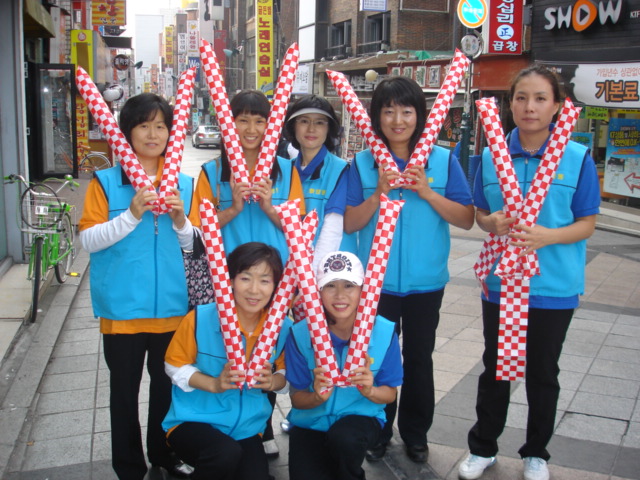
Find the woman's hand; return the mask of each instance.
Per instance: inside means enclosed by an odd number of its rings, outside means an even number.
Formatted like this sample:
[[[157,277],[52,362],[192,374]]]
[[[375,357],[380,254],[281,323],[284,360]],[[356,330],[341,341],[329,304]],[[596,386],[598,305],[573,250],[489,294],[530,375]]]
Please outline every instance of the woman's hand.
[[[250,189],[250,193],[258,198],[258,202],[262,210],[268,213],[273,209],[272,202],[272,180],[269,178],[262,178],[262,179],[255,181]]]
[[[374,378],[370,368],[371,358],[367,355],[364,366],[356,368],[357,369],[351,371],[348,378],[349,382],[358,388],[360,392],[365,398],[369,398],[371,396],[373,388],[373,382]]]
[[[402,175],[404,179],[408,180],[409,184],[404,186],[404,187],[415,192],[424,200],[428,201],[428,197],[433,193],[426,176],[425,168],[415,167],[406,168]]]
[[[333,391],[333,387],[332,383],[330,379],[326,374],[326,369],[323,367],[317,367],[313,369],[314,376],[314,380],[313,387],[316,399],[319,405],[326,402],[331,395]]]
[[[232,192],[232,208],[238,213],[242,212],[245,202],[245,198],[249,196],[251,192],[251,188],[250,184],[246,182],[236,183],[232,174],[230,181]]]
[[[476,214],[476,220],[478,224],[484,231],[492,233],[499,236],[507,235],[510,232],[511,226],[517,219],[516,217],[507,217],[502,210],[491,213],[485,210],[477,209]]]
[[[186,219],[184,211],[184,203],[182,199],[181,201],[179,190],[176,188],[172,188],[171,191],[174,195],[169,195],[165,197],[165,203],[169,208],[168,214],[172,220],[175,226],[178,230],[182,229],[185,225]]]
[[[256,382],[254,387],[265,391],[271,391],[280,390],[282,387],[276,384],[278,379],[273,373],[273,368],[271,363],[266,362],[262,369],[257,369],[255,372],[254,378]]]
[[[239,389],[238,382],[241,386],[245,380],[245,372],[240,370],[231,370],[232,363],[228,362],[224,367],[218,378],[217,376],[218,389],[214,389],[214,393],[221,393],[228,390],[235,389]]]
[[[393,184],[401,177],[400,173],[396,171],[388,171],[381,167],[379,167],[379,171],[378,182],[375,193],[374,192],[375,198],[379,198],[380,195],[384,193],[386,195],[392,190],[398,188],[398,186]]]
[[[553,236],[553,229],[551,229],[538,225],[531,227],[521,224],[514,225],[514,231],[508,235],[511,240],[510,244],[514,246],[524,248],[519,255],[520,257],[525,256],[538,249],[556,242]]]
[[[145,212],[153,210],[153,204],[157,201],[158,197],[154,187],[151,185],[146,185],[135,193],[134,197],[133,197],[129,208],[131,212],[137,220],[140,220]]]

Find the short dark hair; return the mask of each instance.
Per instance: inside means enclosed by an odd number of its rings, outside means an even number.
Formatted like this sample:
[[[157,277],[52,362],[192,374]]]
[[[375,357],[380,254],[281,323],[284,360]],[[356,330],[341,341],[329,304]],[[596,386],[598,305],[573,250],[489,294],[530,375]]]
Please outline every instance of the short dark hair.
[[[248,270],[252,267],[262,262],[266,262],[272,271],[274,283],[277,287],[283,272],[283,264],[278,250],[271,246],[260,242],[249,242],[240,245],[233,250],[227,257],[227,262],[230,278],[232,279],[241,272]]]
[[[296,149],[300,149],[300,145],[295,135],[295,120],[290,122],[290,117],[297,112],[303,109],[312,108],[320,109],[326,113],[329,119],[327,137],[324,144],[331,153],[335,150],[339,136],[339,132],[340,128],[338,119],[335,110],[328,100],[322,97],[314,95],[307,95],[298,99],[293,103],[289,107],[285,121],[284,133],[286,138]]]
[[[519,81],[528,76],[533,75],[538,75],[546,79],[550,83],[555,103],[562,103],[564,100],[564,91],[559,78],[557,74],[542,64],[533,64],[519,71],[511,82],[511,86],[509,92],[509,101],[511,102],[514,96],[516,87]]]
[[[373,93],[370,108],[370,113],[372,128],[389,148],[389,142],[382,132],[380,121],[381,109],[394,105],[414,107],[417,115],[417,119],[416,128],[412,135],[410,140],[409,151],[413,151],[423,132],[427,117],[426,99],[422,90],[416,82],[404,76],[393,76],[385,79],[378,84]]]
[[[164,122],[170,132],[172,127],[173,117],[173,109],[165,99],[153,93],[142,93],[129,98],[124,105],[120,113],[119,127],[130,145],[132,144],[131,137],[131,132],[136,126],[153,119],[158,111],[162,113],[164,118]]]
[[[267,119],[269,118],[270,108],[271,106],[267,98],[264,93],[258,90],[243,90],[235,95],[230,102],[231,111],[234,118],[241,114],[259,115]]]

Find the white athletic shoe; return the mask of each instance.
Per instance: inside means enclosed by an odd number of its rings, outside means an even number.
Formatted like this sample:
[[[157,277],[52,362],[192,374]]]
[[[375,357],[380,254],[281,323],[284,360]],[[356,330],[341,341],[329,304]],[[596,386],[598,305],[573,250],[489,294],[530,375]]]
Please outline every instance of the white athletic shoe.
[[[537,457],[527,457],[523,459],[524,467],[524,476],[525,480],[549,480],[549,473],[546,461],[541,458]]]
[[[460,464],[458,474],[460,479],[467,480],[474,480],[480,478],[484,472],[486,468],[490,467],[496,463],[496,457],[483,457],[471,454]]]

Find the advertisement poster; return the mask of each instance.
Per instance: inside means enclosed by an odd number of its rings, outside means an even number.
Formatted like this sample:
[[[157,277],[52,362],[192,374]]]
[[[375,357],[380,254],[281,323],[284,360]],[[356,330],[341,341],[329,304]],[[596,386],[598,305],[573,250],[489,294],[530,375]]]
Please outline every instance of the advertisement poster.
[[[274,84],[274,80],[277,76],[277,72],[273,72],[273,50],[274,46],[273,31],[273,7],[272,0],[258,0],[256,4],[256,65],[256,88],[269,97],[273,96]]]
[[[605,192],[640,198],[640,119],[622,119],[612,118],[609,123],[603,187]]]

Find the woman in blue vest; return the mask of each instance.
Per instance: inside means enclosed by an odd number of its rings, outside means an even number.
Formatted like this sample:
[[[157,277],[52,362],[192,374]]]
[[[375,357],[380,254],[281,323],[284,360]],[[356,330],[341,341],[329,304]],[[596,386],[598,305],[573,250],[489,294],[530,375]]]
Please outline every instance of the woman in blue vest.
[[[549,478],[547,463],[550,456],[546,448],[554,430],[556,409],[560,389],[558,381],[559,368],[558,363],[565,337],[574,311],[583,292],[586,254],[586,240],[593,233],[600,202],[600,192],[595,164],[585,147],[570,141],[561,160],[540,213],[537,225],[531,228],[523,225],[515,226],[522,232],[509,234],[513,243],[526,247],[526,252],[537,252],[541,274],[531,278],[526,353],[526,390],[529,407],[526,441],[519,451],[524,463],[524,479],[529,480],[545,480]],[[477,421],[467,436],[471,454],[459,466],[459,477],[465,479],[478,479],[485,469],[495,463],[498,450],[497,441],[505,426],[510,396],[510,382],[496,380],[500,299],[500,279],[492,273],[487,279],[489,297],[482,296],[485,351],[483,355],[484,372],[479,377],[476,407]],[[509,93],[510,108],[516,128],[508,136],[509,149],[523,197],[526,195],[547,144],[553,126],[552,121],[564,98],[557,77],[544,66],[534,65],[517,74]],[[503,201],[490,153],[486,147],[475,182],[474,197],[477,224],[484,230],[499,235],[508,235],[515,218],[508,219],[503,212]]]
[[[275,157],[271,176],[255,182],[253,186],[247,183],[235,184],[224,148],[221,157],[204,164],[197,181],[195,197],[196,208],[192,210],[190,218],[194,225],[200,226],[199,206],[203,198],[207,198],[217,207],[225,251],[230,252],[243,243],[254,241],[260,241],[273,246],[279,251],[284,265],[288,257],[288,250],[279,218],[273,206],[297,198],[301,200],[301,215],[305,212],[300,180],[291,160]],[[253,177],[266,128],[270,110],[269,101],[262,92],[255,90],[245,90],[233,96],[230,105],[249,174],[249,178]],[[259,200],[245,201],[245,196],[257,196]]]
[[[313,265],[315,269],[325,254],[332,251],[349,249],[341,245],[343,238],[343,219],[346,203],[347,181],[347,173],[348,163],[333,154],[339,137],[339,122],[332,106],[326,99],[311,94],[298,99],[289,108],[286,120],[284,133],[291,143],[299,152],[295,160],[295,165],[302,183],[307,213],[314,209],[318,212],[319,223],[314,242],[315,248]]]
[[[373,128],[389,149],[400,173],[386,173],[377,163],[370,151],[358,152],[350,169],[345,224],[345,232],[359,231],[358,255],[363,262],[367,261],[375,230],[381,194],[405,201],[397,223],[378,309],[379,314],[396,323],[397,332],[403,331],[404,380],[398,407],[398,428],[409,458],[416,462],[425,462],[428,454],[427,433],[432,424],[435,404],[432,353],[434,349],[440,309],[445,286],[449,279],[447,265],[450,246],[449,224],[466,229],[473,225],[473,206],[467,180],[457,160],[450,158],[448,150],[433,146],[426,168],[405,167],[424,129],[427,117],[425,96],[417,83],[405,77],[392,77],[379,83],[372,96],[370,114]],[[395,401],[386,408],[388,421],[377,446],[366,455],[371,462],[381,459],[391,438],[397,405]],[[393,184],[400,176],[414,183],[399,189]]]
[[[185,215],[191,207],[193,179],[183,174],[179,176],[178,185],[165,201],[172,209],[166,214],[155,216],[151,211],[153,203],[158,197],[154,188],[143,188],[136,192],[119,164],[112,168],[96,172],[87,189],[82,217],[79,226],[82,245],[91,255],[90,281],[94,315],[99,317],[106,362],[110,372],[110,398],[112,465],[119,479],[142,480],[147,472],[138,414],[138,395],[146,356],[150,382],[147,440],[148,459],[152,465],[164,467],[176,475],[187,475],[191,470],[174,457],[166,443],[161,424],[171,401],[171,383],[164,371],[164,354],[174,332],[187,310],[187,290],[181,248],[191,250],[193,241],[193,227]],[[172,124],[173,110],[164,99],[154,94],[145,93],[130,98],[121,110],[120,127],[153,185],[157,189],[164,169],[164,155]]]
[[[246,384],[240,389],[237,385],[244,383],[244,372],[232,369],[227,359],[216,304],[199,305],[183,319],[167,351],[166,358],[166,370],[173,383],[171,406],[163,424],[169,445],[194,468],[192,479],[247,480],[268,480],[268,464],[261,437],[272,409],[266,393],[280,390],[286,387],[283,348],[292,321],[286,320],[269,364],[257,372],[255,386],[249,389]],[[266,321],[269,306],[283,270],[279,254],[275,248],[259,242],[250,242],[237,247],[228,257],[228,266],[242,340],[248,362]]]
[[[402,382],[401,354],[393,323],[379,316],[375,320],[367,355],[367,364],[352,371],[349,380],[353,386],[329,388],[331,384],[322,367],[316,367],[307,320],[295,324],[286,344],[287,378],[289,382],[292,407],[288,417],[291,424],[289,450],[289,480],[352,480],[365,478],[362,466],[367,449],[374,446],[386,421],[384,406],[395,398],[397,388]],[[317,282],[339,368],[344,367],[364,280],[363,266],[353,253],[337,251],[328,253],[320,262],[317,272]]]

